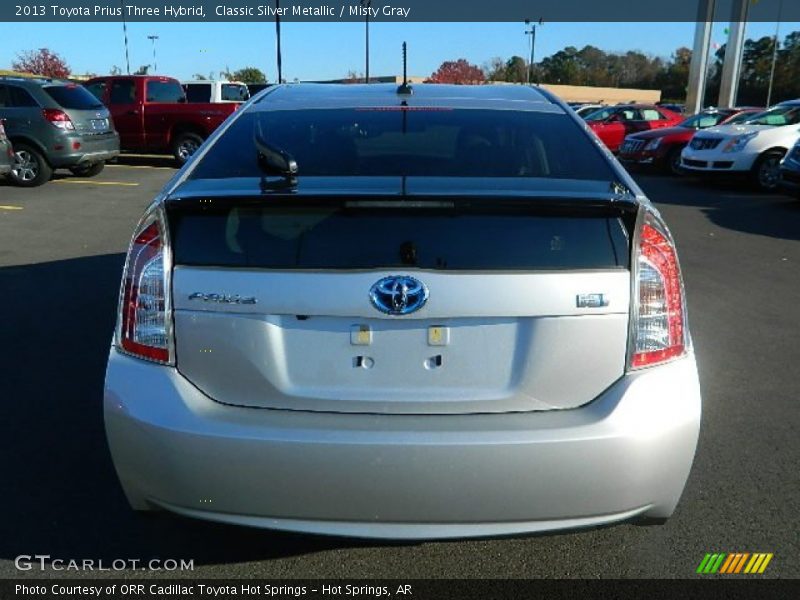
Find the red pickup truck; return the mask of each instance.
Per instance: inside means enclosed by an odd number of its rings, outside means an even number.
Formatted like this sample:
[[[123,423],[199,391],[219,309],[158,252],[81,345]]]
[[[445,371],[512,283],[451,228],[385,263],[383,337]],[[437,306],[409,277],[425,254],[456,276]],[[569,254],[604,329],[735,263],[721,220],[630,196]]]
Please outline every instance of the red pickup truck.
[[[83,85],[108,107],[120,137],[122,151],[172,154],[180,165],[185,163],[211,133],[237,108],[237,104],[187,103],[183,87],[176,79],[160,76],[109,76],[90,79]]]

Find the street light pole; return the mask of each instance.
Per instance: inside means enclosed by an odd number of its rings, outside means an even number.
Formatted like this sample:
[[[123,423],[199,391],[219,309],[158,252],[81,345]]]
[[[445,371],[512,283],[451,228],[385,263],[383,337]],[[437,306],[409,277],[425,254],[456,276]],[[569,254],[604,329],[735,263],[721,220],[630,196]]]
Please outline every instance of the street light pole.
[[[122,15],[124,38],[124,42],[126,58],[126,62],[127,74],[130,75],[130,66],[129,51],[127,30],[126,17],[125,19],[126,9],[124,0],[120,0]]]
[[[525,24],[531,26],[530,30],[526,30],[525,34],[531,36],[530,41],[530,57],[526,77],[527,84],[531,83],[532,72],[535,60],[535,40],[537,23],[531,23],[529,19],[525,19]],[[543,24],[543,20],[541,17],[538,22],[539,27]]]
[[[370,83],[370,64],[369,31],[369,17],[370,13],[369,10],[372,0],[359,0],[362,7],[367,9],[365,17],[365,82]]]
[[[278,78],[277,83],[280,84],[283,82],[282,73],[282,65],[281,42],[280,15],[279,9],[280,7],[279,0],[275,0],[276,12],[276,40],[277,62],[277,72]]]
[[[157,73],[158,69],[157,68],[156,45],[156,41],[159,39],[159,35],[150,35],[146,36],[152,41],[153,53],[153,59],[154,63],[153,68],[154,73]]]

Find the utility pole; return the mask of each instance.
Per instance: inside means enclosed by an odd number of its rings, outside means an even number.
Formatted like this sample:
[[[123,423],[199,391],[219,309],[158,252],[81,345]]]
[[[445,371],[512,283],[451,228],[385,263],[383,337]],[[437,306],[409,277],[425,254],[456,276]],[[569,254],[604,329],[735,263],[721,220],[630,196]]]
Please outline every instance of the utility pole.
[[[129,50],[127,30],[126,17],[126,8],[124,2],[124,0],[120,0],[122,15],[124,37],[124,41],[126,60],[126,64],[127,74],[130,75],[130,67]]]
[[[365,17],[365,37],[366,35],[365,44],[365,82],[370,83],[370,57],[369,34],[369,16],[370,14],[369,10],[372,0],[359,0],[362,7],[367,9]]]
[[[525,31],[525,35],[530,35],[530,57],[526,77],[527,84],[531,84],[531,76],[535,60],[535,40],[537,23],[531,23],[529,19],[525,19],[526,26],[530,25],[530,29]],[[541,17],[538,22],[539,27],[543,24],[543,20]]]
[[[280,7],[279,0],[275,0],[276,14],[276,38],[277,60],[277,66],[278,84],[283,83],[282,72],[282,65],[281,42],[280,16],[279,9]]]
[[[157,68],[156,45],[156,41],[159,39],[159,35],[147,35],[148,39],[152,41],[153,53],[153,59],[154,63],[153,68],[153,73],[157,73],[158,69]]]

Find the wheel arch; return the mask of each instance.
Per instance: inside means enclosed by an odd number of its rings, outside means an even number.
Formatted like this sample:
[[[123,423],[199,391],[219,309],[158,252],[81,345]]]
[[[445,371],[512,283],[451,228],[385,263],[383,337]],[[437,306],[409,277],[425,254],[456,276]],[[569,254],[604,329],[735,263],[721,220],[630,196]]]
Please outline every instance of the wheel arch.
[[[198,135],[204,140],[209,136],[208,132],[204,130],[201,126],[194,123],[184,122],[176,124],[171,128],[168,143],[170,147],[171,147],[176,139],[181,135],[185,133],[190,133]]]
[[[9,135],[8,137],[12,146],[12,150],[16,151],[17,144],[25,144],[34,147],[42,156],[47,163],[52,167],[52,162],[49,157],[45,148],[42,144],[33,138],[23,135]]]

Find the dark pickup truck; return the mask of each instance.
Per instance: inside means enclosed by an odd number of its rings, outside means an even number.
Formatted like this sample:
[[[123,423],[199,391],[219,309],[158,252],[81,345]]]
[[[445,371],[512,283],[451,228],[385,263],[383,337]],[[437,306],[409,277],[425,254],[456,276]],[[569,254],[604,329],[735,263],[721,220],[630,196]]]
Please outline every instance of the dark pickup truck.
[[[237,108],[237,104],[187,103],[183,87],[176,79],[160,76],[109,76],[90,79],[83,85],[108,107],[120,136],[122,150],[130,152],[171,153],[179,163],[183,164],[212,132]]]

